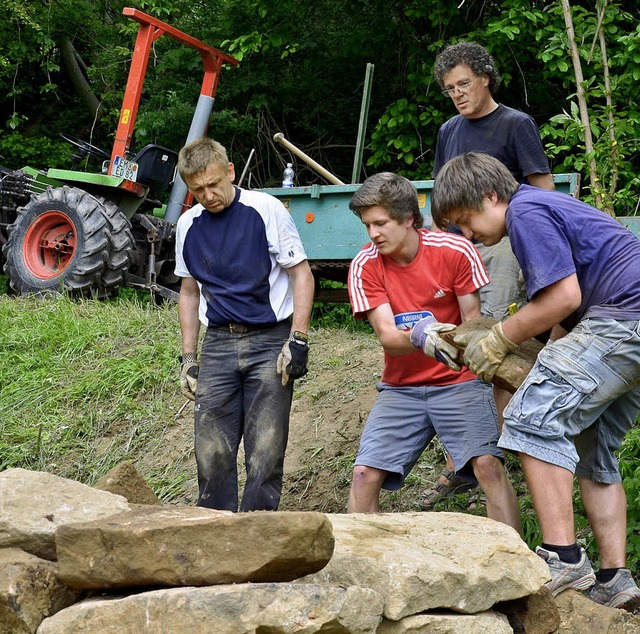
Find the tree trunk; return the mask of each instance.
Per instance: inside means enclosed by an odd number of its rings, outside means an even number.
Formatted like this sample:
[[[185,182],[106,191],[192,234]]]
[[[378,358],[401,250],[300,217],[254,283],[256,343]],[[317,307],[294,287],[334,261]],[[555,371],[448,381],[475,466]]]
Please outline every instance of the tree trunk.
[[[584,78],[573,26],[571,6],[569,0],[562,0],[562,7],[576,80],[577,94],[580,115],[585,137],[585,151],[590,158],[588,159],[590,183],[595,198],[596,206],[602,209],[602,187],[598,175],[596,161],[592,154],[594,149],[593,140],[591,132],[590,120],[584,87]]]
[[[82,71],[77,59],[75,50],[70,40],[66,38],[59,43],[66,71],[78,95],[88,110],[92,118],[96,120],[100,118],[102,113],[101,103],[92,90]]]

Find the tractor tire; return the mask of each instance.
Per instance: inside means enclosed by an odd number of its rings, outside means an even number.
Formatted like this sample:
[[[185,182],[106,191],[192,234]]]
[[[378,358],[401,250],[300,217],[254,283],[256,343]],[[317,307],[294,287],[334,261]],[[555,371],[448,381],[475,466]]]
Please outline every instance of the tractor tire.
[[[114,203],[94,196],[80,189],[65,186],[58,188],[51,188],[32,198],[28,204],[18,209],[18,217],[8,229],[9,237],[3,249],[5,260],[5,271],[9,276],[11,288],[21,295],[35,294],[40,295],[64,292],[101,297],[113,293],[124,280],[124,275],[135,257],[136,248],[129,221]]]

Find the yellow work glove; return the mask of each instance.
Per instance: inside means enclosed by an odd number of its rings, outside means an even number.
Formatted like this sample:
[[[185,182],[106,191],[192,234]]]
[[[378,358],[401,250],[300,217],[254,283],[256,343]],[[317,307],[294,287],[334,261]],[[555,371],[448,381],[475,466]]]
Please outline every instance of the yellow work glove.
[[[507,354],[517,349],[518,345],[510,340],[503,332],[502,322],[497,322],[488,333],[474,331],[457,335],[453,338],[455,343],[466,346],[464,357],[465,365],[475,374],[483,380],[491,382],[496,371]]]
[[[187,399],[195,401],[196,390],[198,381],[199,367],[196,353],[186,353],[180,358],[181,364],[180,384],[182,393]]]

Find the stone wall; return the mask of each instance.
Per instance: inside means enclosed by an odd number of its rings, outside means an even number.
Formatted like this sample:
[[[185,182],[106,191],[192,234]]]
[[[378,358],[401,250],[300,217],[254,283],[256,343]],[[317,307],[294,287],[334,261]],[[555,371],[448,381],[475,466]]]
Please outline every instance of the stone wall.
[[[549,577],[545,562],[532,553],[512,528],[485,518],[456,513],[341,514],[327,515],[309,512],[261,512],[238,514],[192,507],[161,506],[145,488],[128,466],[123,472],[130,486],[118,485],[115,475],[105,479],[103,485],[127,492],[128,498],[44,473],[13,469],[0,473],[0,634],[182,634],[293,634],[323,632],[330,634],[481,634],[640,634],[640,618],[595,604],[573,590],[562,593],[554,600],[544,586]],[[135,504],[138,498],[152,504]]]

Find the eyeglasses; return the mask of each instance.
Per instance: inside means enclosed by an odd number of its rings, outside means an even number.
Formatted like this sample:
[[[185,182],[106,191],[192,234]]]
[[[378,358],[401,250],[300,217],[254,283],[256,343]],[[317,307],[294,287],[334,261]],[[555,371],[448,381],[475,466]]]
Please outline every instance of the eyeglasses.
[[[474,79],[472,79],[460,83],[450,88],[441,91],[444,96],[453,97],[454,93],[458,91],[463,94],[468,92]]]

